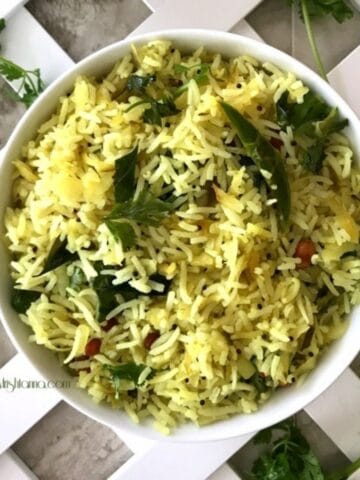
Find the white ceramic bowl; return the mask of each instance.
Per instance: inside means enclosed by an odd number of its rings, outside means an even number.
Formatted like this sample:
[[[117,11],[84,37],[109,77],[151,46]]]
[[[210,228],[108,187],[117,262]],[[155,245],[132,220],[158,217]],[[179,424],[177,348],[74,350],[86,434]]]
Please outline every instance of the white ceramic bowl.
[[[349,120],[347,133],[358,158],[360,151],[360,124],[355,114],[336,92],[314,72],[289,56],[273,48],[247,38],[232,34],[206,30],[171,30],[152,33],[122,41],[106,48],[86,58],[65,74],[46,90],[24,116],[9,139],[1,166],[0,218],[3,218],[4,209],[8,203],[11,184],[12,160],[17,156],[22,145],[33,137],[38,126],[47,119],[54,109],[59,97],[71,89],[75,79],[79,74],[95,76],[105,74],[118,59],[128,52],[131,43],[142,44],[155,39],[169,39],[184,51],[190,51],[202,46],[226,56],[249,54],[261,60],[271,62],[284,69],[292,72],[312,89],[318,92],[329,104],[338,106],[342,116]],[[360,349],[360,318],[359,309],[355,308],[350,316],[350,325],[345,335],[331,346],[304,384],[299,387],[290,387],[277,392],[258,412],[250,415],[238,415],[224,421],[200,428],[188,423],[175,431],[167,440],[188,442],[218,440],[250,433],[267,427],[299,411],[329,387],[351,362]],[[54,355],[45,349],[28,342],[29,330],[18,318],[9,303],[9,274],[3,273],[0,278],[0,300],[1,316],[6,329],[14,344],[46,379],[60,379],[69,378],[61,367]],[[75,387],[58,391],[64,400],[88,416],[113,428],[134,433],[145,437],[164,440],[163,436],[154,431],[150,424],[136,425],[122,411],[114,410],[103,404],[97,406],[86,392]],[[0,262],[6,272],[8,263],[8,256],[5,247],[1,245]]]

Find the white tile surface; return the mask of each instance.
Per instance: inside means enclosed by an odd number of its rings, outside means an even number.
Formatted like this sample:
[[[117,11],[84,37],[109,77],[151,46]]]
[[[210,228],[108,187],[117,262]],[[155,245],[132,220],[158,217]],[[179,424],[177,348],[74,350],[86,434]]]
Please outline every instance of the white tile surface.
[[[228,0],[164,0],[161,4],[161,14],[156,8],[154,13],[137,28],[132,32],[130,36],[151,31],[167,28],[201,28],[223,30],[229,30],[242,18],[252,10],[260,3],[260,0],[244,0],[240,1]],[[153,4],[150,0],[147,3],[155,8],[156,5],[160,5],[160,1],[156,0]]]
[[[14,452],[8,451],[0,456],[0,467],[1,479],[12,480],[38,480],[38,478],[22,461]]]
[[[18,354],[3,367],[0,371],[0,401],[1,423],[0,448],[0,454],[4,452],[19,438],[55,406],[60,401],[59,396],[55,390],[49,389],[17,389],[13,390],[13,387],[4,388],[4,381],[8,381],[15,385],[18,378],[24,381],[42,381],[42,377],[37,372],[29,363],[25,358]]]
[[[329,77],[330,82],[334,87],[352,107],[360,118],[360,46],[353,51],[337,66],[330,72]]]

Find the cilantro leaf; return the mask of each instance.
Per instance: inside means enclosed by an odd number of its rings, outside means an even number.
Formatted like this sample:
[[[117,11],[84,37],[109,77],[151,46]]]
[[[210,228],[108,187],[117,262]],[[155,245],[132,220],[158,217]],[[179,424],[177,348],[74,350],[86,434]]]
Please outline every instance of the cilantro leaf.
[[[143,92],[147,86],[154,82],[156,80],[156,76],[154,75],[150,75],[142,76],[134,74],[130,76],[127,82],[127,89],[132,92]]]
[[[124,380],[132,381],[137,386],[141,385],[147,380],[151,378],[155,373],[154,369],[143,364],[136,364],[132,362],[116,366],[106,365],[103,367],[110,372],[111,379],[116,393],[115,398],[119,398],[120,392],[121,381]],[[145,371],[147,369],[147,373],[142,379],[141,377]]]
[[[179,64],[174,64],[174,69],[176,73],[190,73],[193,71],[195,71],[191,78],[200,86],[204,85],[208,83],[208,79],[210,69],[210,65],[206,63],[202,64],[198,64],[190,66]],[[187,90],[189,85],[189,81],[176,90],[174,94],[175,98],[176,97],[180,96],[183,92]]]
[[[105,217],[104,221],[110,231],[115,238],[121,241],[124,249],[131,248],[135,243],[136,239],[133,227],[125,221],[126,219],[135,221],[142,224],[156,226],[165,216],[169,212],[173,210],[173,205],[169,202],[163,201],[154,196],[149,190],[143,190],[136,200],[132,199],[115,204],[114,208],[107,217]]]
[[[26,70],[1,56],[0,58],[0,74],[4,76],[8,81],[12,81],[17,80],[23,78],[26,74]]]
[[[20,85],[14,93],[13,98],[17,101],[22,102],[27,107],[29,107],[44,89],[44,84],[41,78],[40,71],[39,69],[31,70],[27,70],[5,58],[0,56],[0,75],[4,76],[4,78],[11,82],[15,80],[20,80]]]
[[[325,156],[325,142],[320,140],[316,142],[306,150],[301,150],[299,160],[302,166],[307,170],[313,173],[317,173],[321,170]]]
[[[13,288],[11,295],[11,305],[16,312],[25,314],[28,309],[33,302],[40,298],[41,294],[40,292],[29,290],[25,290]]]
[[[83,271],[80,267],[76,265],[74,268],[73,272],[69,280],[69,287],[77,291],[79,291],[81,288],[86,282],[86,277]]]
[[[113,366],[107,365],[106,367],[111,373],[113,378],[115,377],[118,379],[124,379],[132,381],[138,385],[139,379],[140,376],[145,369],[150,368],[145,365],[141,364],[136,364],[132,362],[131,362],[117,366]],[[154,369],[150,369],[149,376],[145,378],[148,378],[154,371],[155,373]]]
[[[162,126],[161,118],[174,115],[180,112],[177,108],[172,98],[168,96],[160,101],[158,101],[150,97],[146,97],[145,99],[139,101],[132,104],[126,109],[125,113],[127,113],[138,106],[146,104],[150,106],[144,111],[143,115],[143,119],[145,123]]]
[[[115,161],[115,171],[114,182],[115,198],[116,202],[122,202],[130,199],[133,195],[135,191],[135,169],[137,161],[138,153],[138,149],[136,146],[131,152],[120,158]]]
[[[150,124],[162,126],[161,118],[175,115],[180,112],[177,108],[173,100],[169,96],[160,101],[152,100],[149,101],[149,107],[144,111],[143,118],[144,122]]]
[[[272,438],[272,428],[268,428],[263,430],[262,430],[256,434],[254,438],[253,437],[253,442],[255,445],[264,444],[269,444]]]
[[[329,136],[330,134],[341,131],[343,129],[348,125],[348,120],[340,118],[339,111],[337,107],[330,109],[326,117],[321,120],[314,122],[315,131],[315,135],[320,138]]]
[[[325,156],[325,150],[328,138],[330,134],[340,131],[348,125],[348,120],[340,117],[338,108],[327,105],[322,98],[310,91],[304,97],[303,103],[299,104],[289,102],[288,93],[283,94],[276,106],[278,123],[283,127],[290,125],[293,127],[295,135],[305,135],[313,141],[311,145],[306,149],[299,149],[299,160],[305,169],[317,174],[322,167]]]
[[[142,224],[156,226],[166,215],[168,213],[172,211],[174,207],[171,203],[163,201],[154,196],[154,195],[149,189],[143,189],[136,199],[132,199],[115,205],[111,213],[106,217],[105,221],[110,220],[114,222],[122,221],[124,218],[132,220]]]
[[[330,474],[324,473],[318,459],[312,451],[306,439],[300,430],[296,425],[294,419],[289,419],[282,422],[260,432],[255,436],[253,442],[257,444],[263,443],[268,445],[267,449],[254,463],[252,467],[252,480],[346,480],[355,472],[360,469],[360,458],[340,471]],[[272,440],[274,431],[278,433],[273,442]]]
[[[266,377],[262,375],[258,372],[256,372],[248,381],[248,383],[254,386],[258,392],[258,393],[262,393],[266,392],[269,388],[267,385],[266,381]]]
[[[270,454],[266,454],[259,458],[255,463],[252,470],[253,478],[257,480],[300,480],[300,478],[296,476],[296,474],[292,473],[290,464],[288,459],[284,452],[280,452],[274,459]]]
[[[323,99],[311,91],[310,91],[305,95],[302,103],[291,103],[289,100],[289,96],[287,92],[282,95],[276,105],[277,113],[277,120],[280,126],[292,125],[297,132],[300,128],[303,131],[314,122],[323,119],[328,115],[330,108]]]
[[[256,443],[265,442],[269,445],[268,450],[255,461],[252,470],[253,480],[326,480],[318,460],[312,452],[308,443],[305,438],[295,424],[294,420],[290,419],[274,426],[257,435],[254,440]],[[281,436],[276,438],[270,446],[273,431],[278,431],[282,432]]]
[[[341,23],[352,18],[353,16],[353,12],[344,0],[285,0],[290,5],[298,5],[300,18],[303,20],[308,38],[310,46],[320,74],[326,81],[328,80],[324,66],[322,62],[313,31],[312,24],[312,18],[320,18],[330,14],[337,22]]]
[[[333,16],[333,17],[337,22],[342,23],[347,20],[351,19],[353,16],[353,12],[346,2],[343,0],[307,0],[309,15],[312,18],[320,18],[329,15]],[[296,3],[296,0],[290,0],[290,3]],[[300,16],[302,16],[301,9],[300,11]]]
[[[59,237],[58,237],[53,244],[46,260],[41,274],[44,274],[48,272],[57,268],[62,265],[75,260],[79,258],[77,253],[72,253],[66,248],[67,244],[67,239],[61,241]]]

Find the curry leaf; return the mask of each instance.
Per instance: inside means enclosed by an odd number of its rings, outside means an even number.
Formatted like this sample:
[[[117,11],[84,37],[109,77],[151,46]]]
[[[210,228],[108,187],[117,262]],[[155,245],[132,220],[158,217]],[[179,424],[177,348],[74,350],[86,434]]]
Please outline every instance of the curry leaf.
[[[133,195],[135,191],[135,169],[137,161],[138,155],[138,149],[136,146],[131,152],[120,158],[115,161],[115,169],[114,184],[115,198],[116,202],[122,202],[130,199]]]
[[[101,322],[105,320],[108,313],[112,311],[118,304],[116,297],[117,292],[112,283],[114,277],[107,275],[98,275],[94,280],[92,286],[96,293],[98,297],[98,321]]]
[[[11,296],[11,305],[17,313],[25,313],[33,302],[40,298],[41,294],[40,292],[28,290],[24,290],[13,288]]]
[[[221,104],[224,111],[231,124],[235,130],[248,156],[252,159],[267,183],[272,190],[274,196],[277,200],[277,207],[281,216],[285,223],[288,221],[290,213],[291,203],[290,189],[287,175],[284,164],[278,151],[266,140],[261,135],[256,128],[235,109],[227,103],[222,102]]]
[[[66,248],[67,244],[67,239],[61,241],[59,236],[53,244],[51,248],[46,261],[43,268],[42,273],[43,274],[55,269],[62,265],[75,260],[79,258],[77,253],[72,253]]]
[[[104,275],[100,273],[105,267],[100,261],[94,266],[98,272],[98,274],[92,282],[92,287],[95,291],[98,297],[98,319],[100,322],[104,321],[109,313],[119,305],[116,297],[119,293],[125,301],[128,301],[139,297],[140,296],[158,296],[167,294],[171,284],[171,281],[159,274],[154,274],[149,277],[150,280],[164,285],[162,293],[154,290],[146,294],[137,290],[127,283],[116,285],[113,284],[114,277],[110,275]]]

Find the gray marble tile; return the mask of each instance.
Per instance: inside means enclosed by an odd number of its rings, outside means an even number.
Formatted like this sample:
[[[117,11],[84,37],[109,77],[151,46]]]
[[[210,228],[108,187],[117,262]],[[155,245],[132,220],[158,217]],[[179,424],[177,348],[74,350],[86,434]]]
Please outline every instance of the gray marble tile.
[[[291,23],[292,14],[291,10],[284,0],[264,0],[247,18],[247,19],[251,25],[267,43],[288,53],[291,53],[292,44]]]
[[[0,368],[11,359],[16,352],[16,350],[11,343],[0,321]],[[1,110],[1,104],[0,106],[0,112]]]
[[[16,125],[19,119],[23,115],[25,108],[21,105],[12,100],[6,92],[8,88],[5,82],[0,78],[0,113],[1,111],[0,120],[0,148],[5,144],[12,131]]]
[[[29,467],[42,480],[95,480],[104,480],[131,457],[131,452],[120,440],[114,432],[79,413],[65,403],[61,403],[17,442],[11,447],[25,462]]]
[[[31,0],[28,6],[29,10],[45,28],[69,54],[76,62],[92,52],[123,38],[150,15],[150,11],[141,0],[83,0],[79,1],[67,0],[60,1],[54,0]]]

